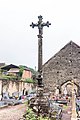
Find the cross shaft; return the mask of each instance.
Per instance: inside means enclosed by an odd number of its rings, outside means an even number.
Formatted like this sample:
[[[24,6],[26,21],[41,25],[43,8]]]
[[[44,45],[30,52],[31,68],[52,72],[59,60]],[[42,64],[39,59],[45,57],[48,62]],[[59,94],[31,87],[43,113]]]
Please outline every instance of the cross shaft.
[[[37,77],[38,82],[38,86],[41,87],[42,85],[42,76],[41,78],[42,72],[42,56],[43,58],[42,53],[42,40],[43,36],[42,38],[43,30],[44,25],[45,26],[50,27],[48,26],[52,24],[48,22],[50,21],[48,21],[45,23],[43,23],[42,19],[43,19],[41,15],[39,17],[38,15],[38,20],[39,18],[38,23],[34,24],[33,21],[31,25],[29,26],[33,27],[31,28],[38,27],[39,33],[37,36],[38,36],[38,79]]]

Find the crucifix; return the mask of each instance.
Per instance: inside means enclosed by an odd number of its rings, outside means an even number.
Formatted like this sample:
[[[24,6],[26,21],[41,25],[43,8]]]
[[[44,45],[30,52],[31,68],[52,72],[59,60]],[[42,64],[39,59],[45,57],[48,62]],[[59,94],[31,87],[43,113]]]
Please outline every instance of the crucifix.
[[[45,26],[50,27],[48,26],[52,24],[48,22],[50,21],[48,21],[45,23],[41,20],[43,19],[41,15],[39,17],[38,15],[38,19],[39,19],[37,24],[36,22],[36,24],[32,22],[33,23],[29,26],[33,27],[31,28],[38,27],[39,33],[37,36],[38,36],[38,70],[39,76],[38,74],[39,81],[38,79],[38,84],[42,84],[41,80],[40,82],[42,71],[42,40],[43,36],[42,38],[43,30],[44,25]]]

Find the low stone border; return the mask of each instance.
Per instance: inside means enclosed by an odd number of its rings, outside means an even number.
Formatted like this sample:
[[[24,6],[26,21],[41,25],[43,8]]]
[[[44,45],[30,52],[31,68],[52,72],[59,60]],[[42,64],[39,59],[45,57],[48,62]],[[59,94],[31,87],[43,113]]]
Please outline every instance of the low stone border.
[[[0,106],[0,110],[1,109],[9,106],[7,105],[2,105],[4,106]]]

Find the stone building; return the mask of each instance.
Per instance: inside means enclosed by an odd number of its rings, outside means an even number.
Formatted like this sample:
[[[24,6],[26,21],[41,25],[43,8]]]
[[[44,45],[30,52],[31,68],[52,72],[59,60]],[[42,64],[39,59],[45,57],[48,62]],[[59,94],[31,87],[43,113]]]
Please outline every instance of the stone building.
[[[3,73],[3,74],[10,75],[18,76],[19,71],[19,67],[15,65],[11,64],[9,65],[8,65],[1,67],[1,70],[5,71]]]
[[[32,90],[33,86],[33,84],[26,83],[25,80],[27,78],[31,78],[31,74],[32,75],[30,70],[28,68],[24,69],[22,77],[25,79],[19,79],[21,80],[18,79],[19,71],[20,68],[18,66],[12,64],[8,65],[1,67],[2,72],[1,75],[3,76],[0,76],[0,101],[4,93],[8,93],[11,97],[13,94],[20,93],[20,95],[24,94],[25,96],[27,92],[28,93],[29,90]],[[10,79],[8,78],[7,80],[7,76],[10,77],[8,76],[12,77]],[[2,77],[5,76],[5,78]],[[19,97],[19,94],[18,95]]]
[[[30,69],[26,67],[23,71],[22,78],[24,80],[28,78],[31,78],[32,77],[32,73]]]
[[[75,43],[72,41],[71,41],[66,45],[57,53],[51,58],[43,65],[43,82],[46,88],[50,90],[51,91],[55,91],[57,85],[58,88],[59,86],[60,91],[62,86],[66,87],[63,85],[68,82],[69,83],[68,86],[68,88],[70,84],[69,81],[71,82],[71,80],[75,80],[73,81],[77,84],[74,84],[77,86],[77,90],[79,91],[80,81],[80,46],[79,46]]]

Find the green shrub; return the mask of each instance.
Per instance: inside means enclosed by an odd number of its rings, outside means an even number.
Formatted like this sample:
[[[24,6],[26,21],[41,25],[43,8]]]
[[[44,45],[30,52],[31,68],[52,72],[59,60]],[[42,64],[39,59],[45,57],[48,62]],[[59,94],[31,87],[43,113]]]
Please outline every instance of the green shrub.
[[[27,83],[34,83],[33,79],[29,78],[28,78],[24,81]]]
[[[12,76],[6,75],[2,75],[3,80],[4,79],[11,80],[16,80],[18,78],[16,76]]]
[[[36,116],[32,110],[33,109],[28,108],[27,111],[26,120],[36,120]]]
[[[51,120],[47,117],[44,117],[44,118],[41,116],[37,117],[36,115],[31,108],[28,108],[27,111],[26,120]]]

